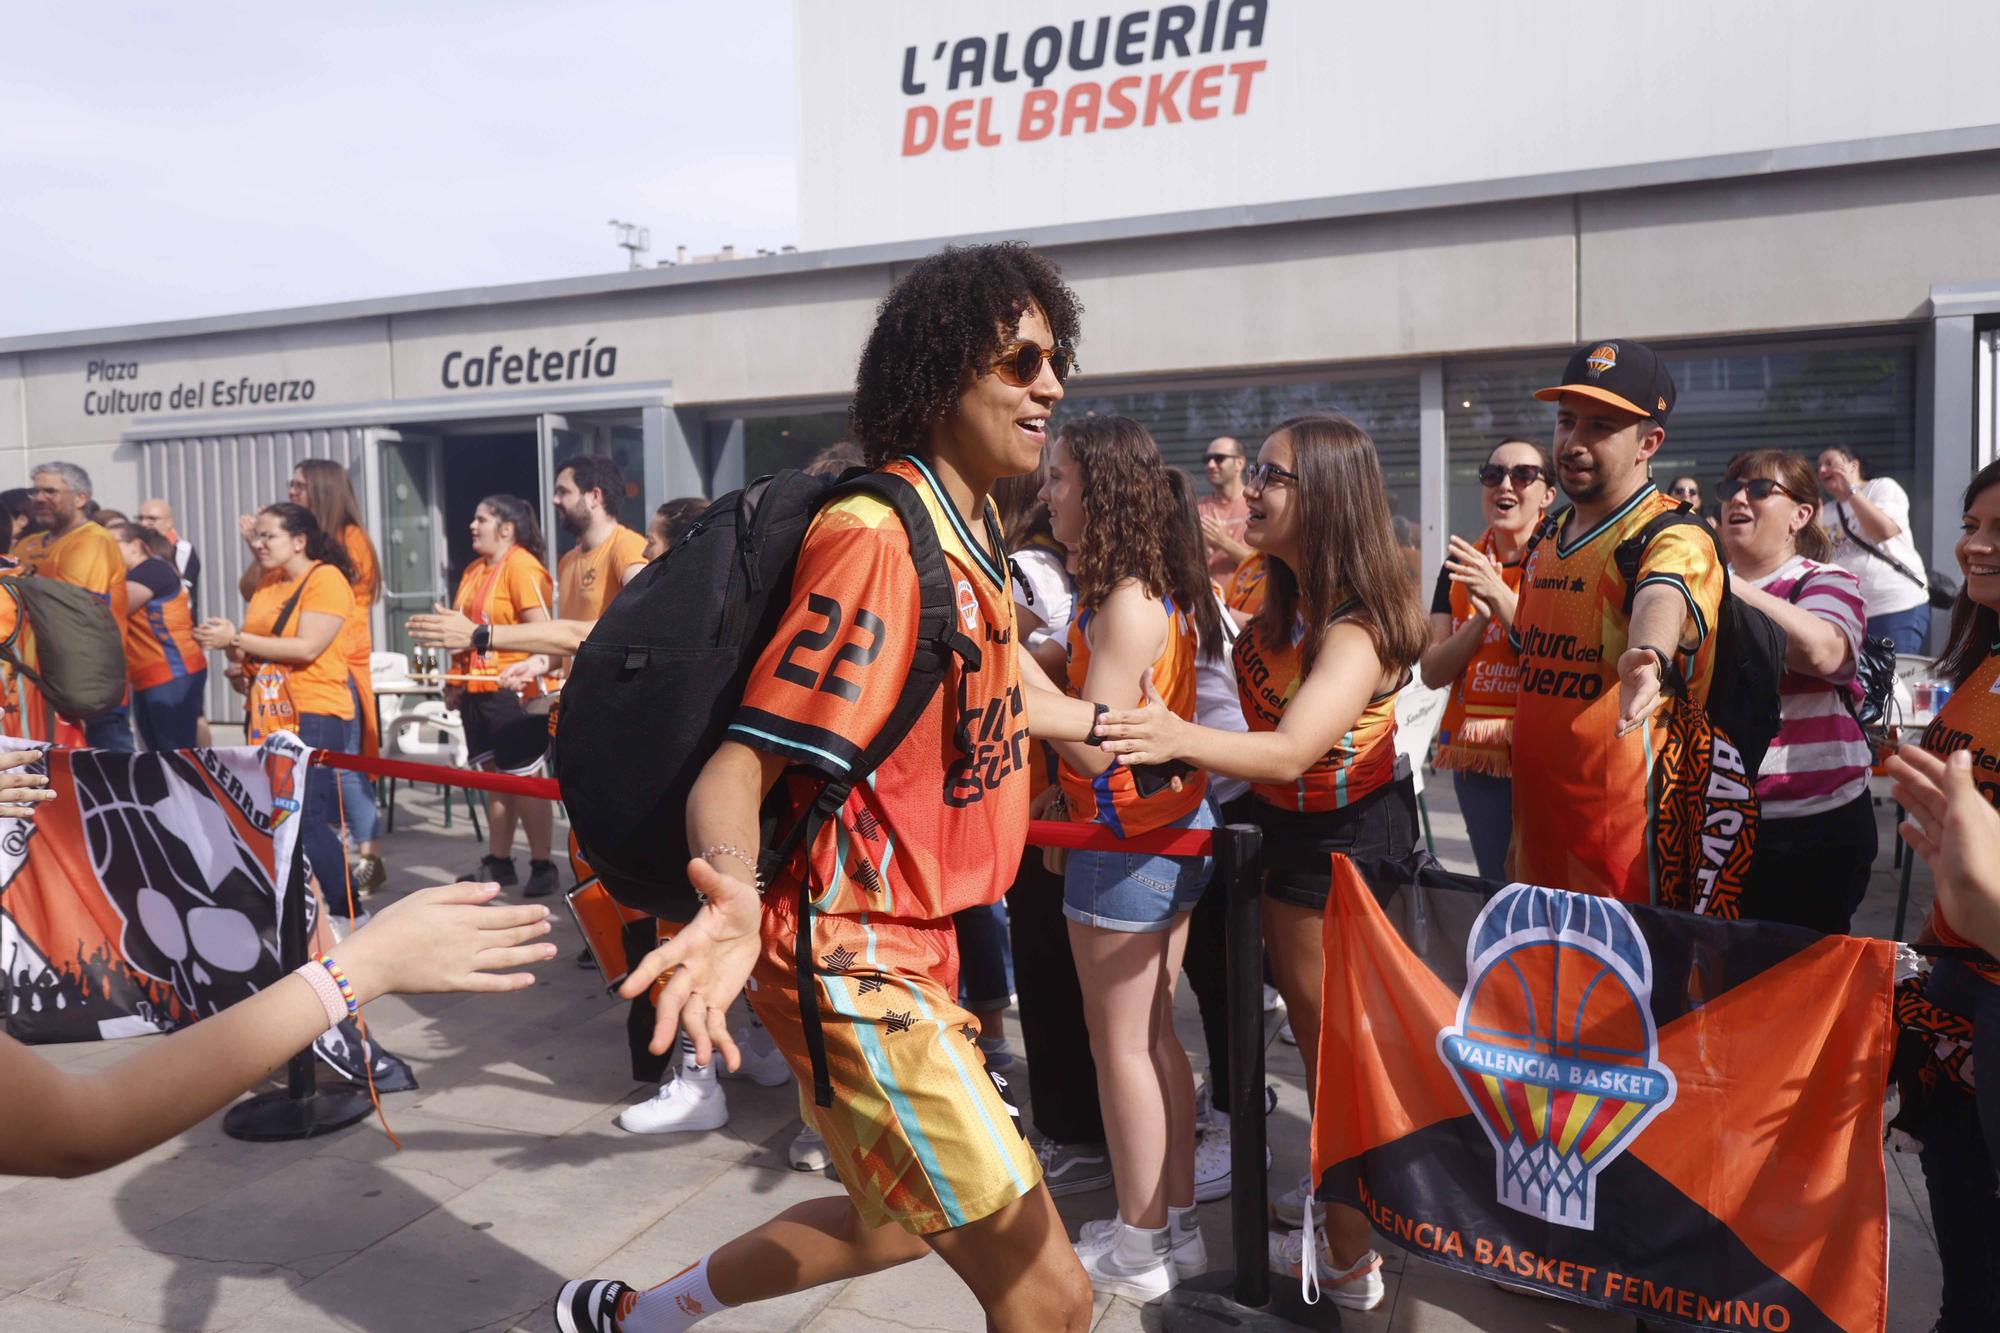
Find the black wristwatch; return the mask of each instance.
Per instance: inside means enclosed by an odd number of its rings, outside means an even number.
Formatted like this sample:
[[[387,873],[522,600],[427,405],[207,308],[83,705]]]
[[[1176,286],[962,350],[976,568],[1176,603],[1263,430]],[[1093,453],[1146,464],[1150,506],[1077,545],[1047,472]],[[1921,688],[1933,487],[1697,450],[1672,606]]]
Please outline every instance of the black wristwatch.
[[[482,623],[474,627],[470,635],[472,649],[477,653],[484,655],[491,651],[491,645],[492,625]]]
[[[1083,742],[1087,745],[1101,747],[1104,742],[1104,738],[1096,732],[1097,721],[1110,711],[1108,705],[1100,702],[1094,704],[1094,714],[1090,730]]]

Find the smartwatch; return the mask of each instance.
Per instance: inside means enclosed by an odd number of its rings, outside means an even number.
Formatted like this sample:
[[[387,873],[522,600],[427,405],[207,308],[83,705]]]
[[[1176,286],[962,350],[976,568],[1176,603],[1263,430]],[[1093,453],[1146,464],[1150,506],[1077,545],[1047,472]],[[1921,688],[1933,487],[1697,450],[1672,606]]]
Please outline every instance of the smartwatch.
[[[470,635],[472,649],[477,653],[484,655],[491,651],[491,645],[492,625],[483,623],[474,627]]]

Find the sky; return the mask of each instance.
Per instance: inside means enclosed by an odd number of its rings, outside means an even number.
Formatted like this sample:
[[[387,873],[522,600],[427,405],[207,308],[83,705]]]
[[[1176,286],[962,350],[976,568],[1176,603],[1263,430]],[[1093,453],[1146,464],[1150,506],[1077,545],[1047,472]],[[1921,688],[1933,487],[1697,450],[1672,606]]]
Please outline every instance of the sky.
[[[776,0],[740,3],[481,0],[300,6],[188,0],[173,4],[19,6],[0,55],[0,336],[63,331],[615,271],[627,266],[609,218],[650,227],[654,262],[685,244],[693,254],[796,243],[797,189],[791,4]]]

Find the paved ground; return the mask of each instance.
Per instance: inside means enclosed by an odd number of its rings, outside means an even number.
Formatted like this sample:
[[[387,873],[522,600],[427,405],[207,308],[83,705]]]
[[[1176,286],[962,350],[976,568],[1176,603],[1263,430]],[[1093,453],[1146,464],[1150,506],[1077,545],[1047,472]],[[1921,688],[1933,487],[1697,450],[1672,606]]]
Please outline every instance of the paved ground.
[[[838,1188],[822,1178],[789,1171],[785,1156],[797,1113],[793,1091],[730,1083],[731,1123],[704,1135],[637,1139],[611,1124],[619,1108],[651,1092],[627,1079],[620,1007],[569,961],[578,941],[565,923],[563,956],[529,993],[381,1001],[369,1009],[375,1032],[417,1067],[423,1088],[385,1102],[400,1152],[371,1121],[318,1141],[279,1145],[238,1144],[210,1122],[124,1167],[78,1182],[1,1179],[0,1329],[76,1333],[134,1329],[431,1330],[551,1330],[548,1301],[566,1276],[598,1273],[650,1284],[786,1204]],[[981,1329],[980,1313],[948,1269],[932,1261],[711,1319],[703,1328],[774,1330]],[[1630,1319],[1506,1293],[1386,1249],[1391,1297],[1379,1311],[1347,1318],[1359,1330],[1631,1330]],[[1927,1329],[1936,1309],[1937,1263],[1915,1160],[1892,1156],[1892,1331]],[[404,790],[399,830],[390,842],[392,893],[457,877],[479,856],[462,813],[446,832],[435,796]],[[1303,1167],[1307,1115],[1296,1052],[1272,1039],[1268,1061],[1282,1098],[1270,1125],[1280,1181]],[[1469,854],[1447,784],[1431,793],[1438,852],[1449,863],[1470,868]],[[1897,892],[1886,841],[1861,925],[1887,935]],[[128,1054],[130,1042],[43,1049],[72,1069],[97,1069]],[[1158,1312],[1100,1300],[1098,1330],[1156,1329]],[[1218,1268],[1230,1263],[1227,1201],[1202,1209],[1211,1256]],[[1109,1191],[1064,1201],[1070,1222],[1111,1214]],[[1181,1015],[1184,1035],[1199,1064],[1200,1038],[1191,1010]],[[1919,868],[1911,921],[1921,921],[1929,890]]]

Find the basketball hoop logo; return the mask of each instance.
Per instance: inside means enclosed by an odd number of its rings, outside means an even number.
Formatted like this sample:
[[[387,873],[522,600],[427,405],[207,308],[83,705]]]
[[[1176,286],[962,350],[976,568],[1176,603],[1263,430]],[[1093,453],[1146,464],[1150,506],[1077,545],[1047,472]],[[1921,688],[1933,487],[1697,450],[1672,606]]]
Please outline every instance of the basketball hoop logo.
[[[1562,1225],[1594,1230],[1596,1179],[1676,1097],[1676,1077],[1658,1058],[1657,1034],[1650,1008],[1652,969],[1647,945],[1625,906],[1614,900],[1515,883],[1496,896],[1479,914],[1467,946],[1468,975],[1455,1024],[1439,1033],[1438,1050],[1495,1150],[1497,1199],[1506,1207]]]

